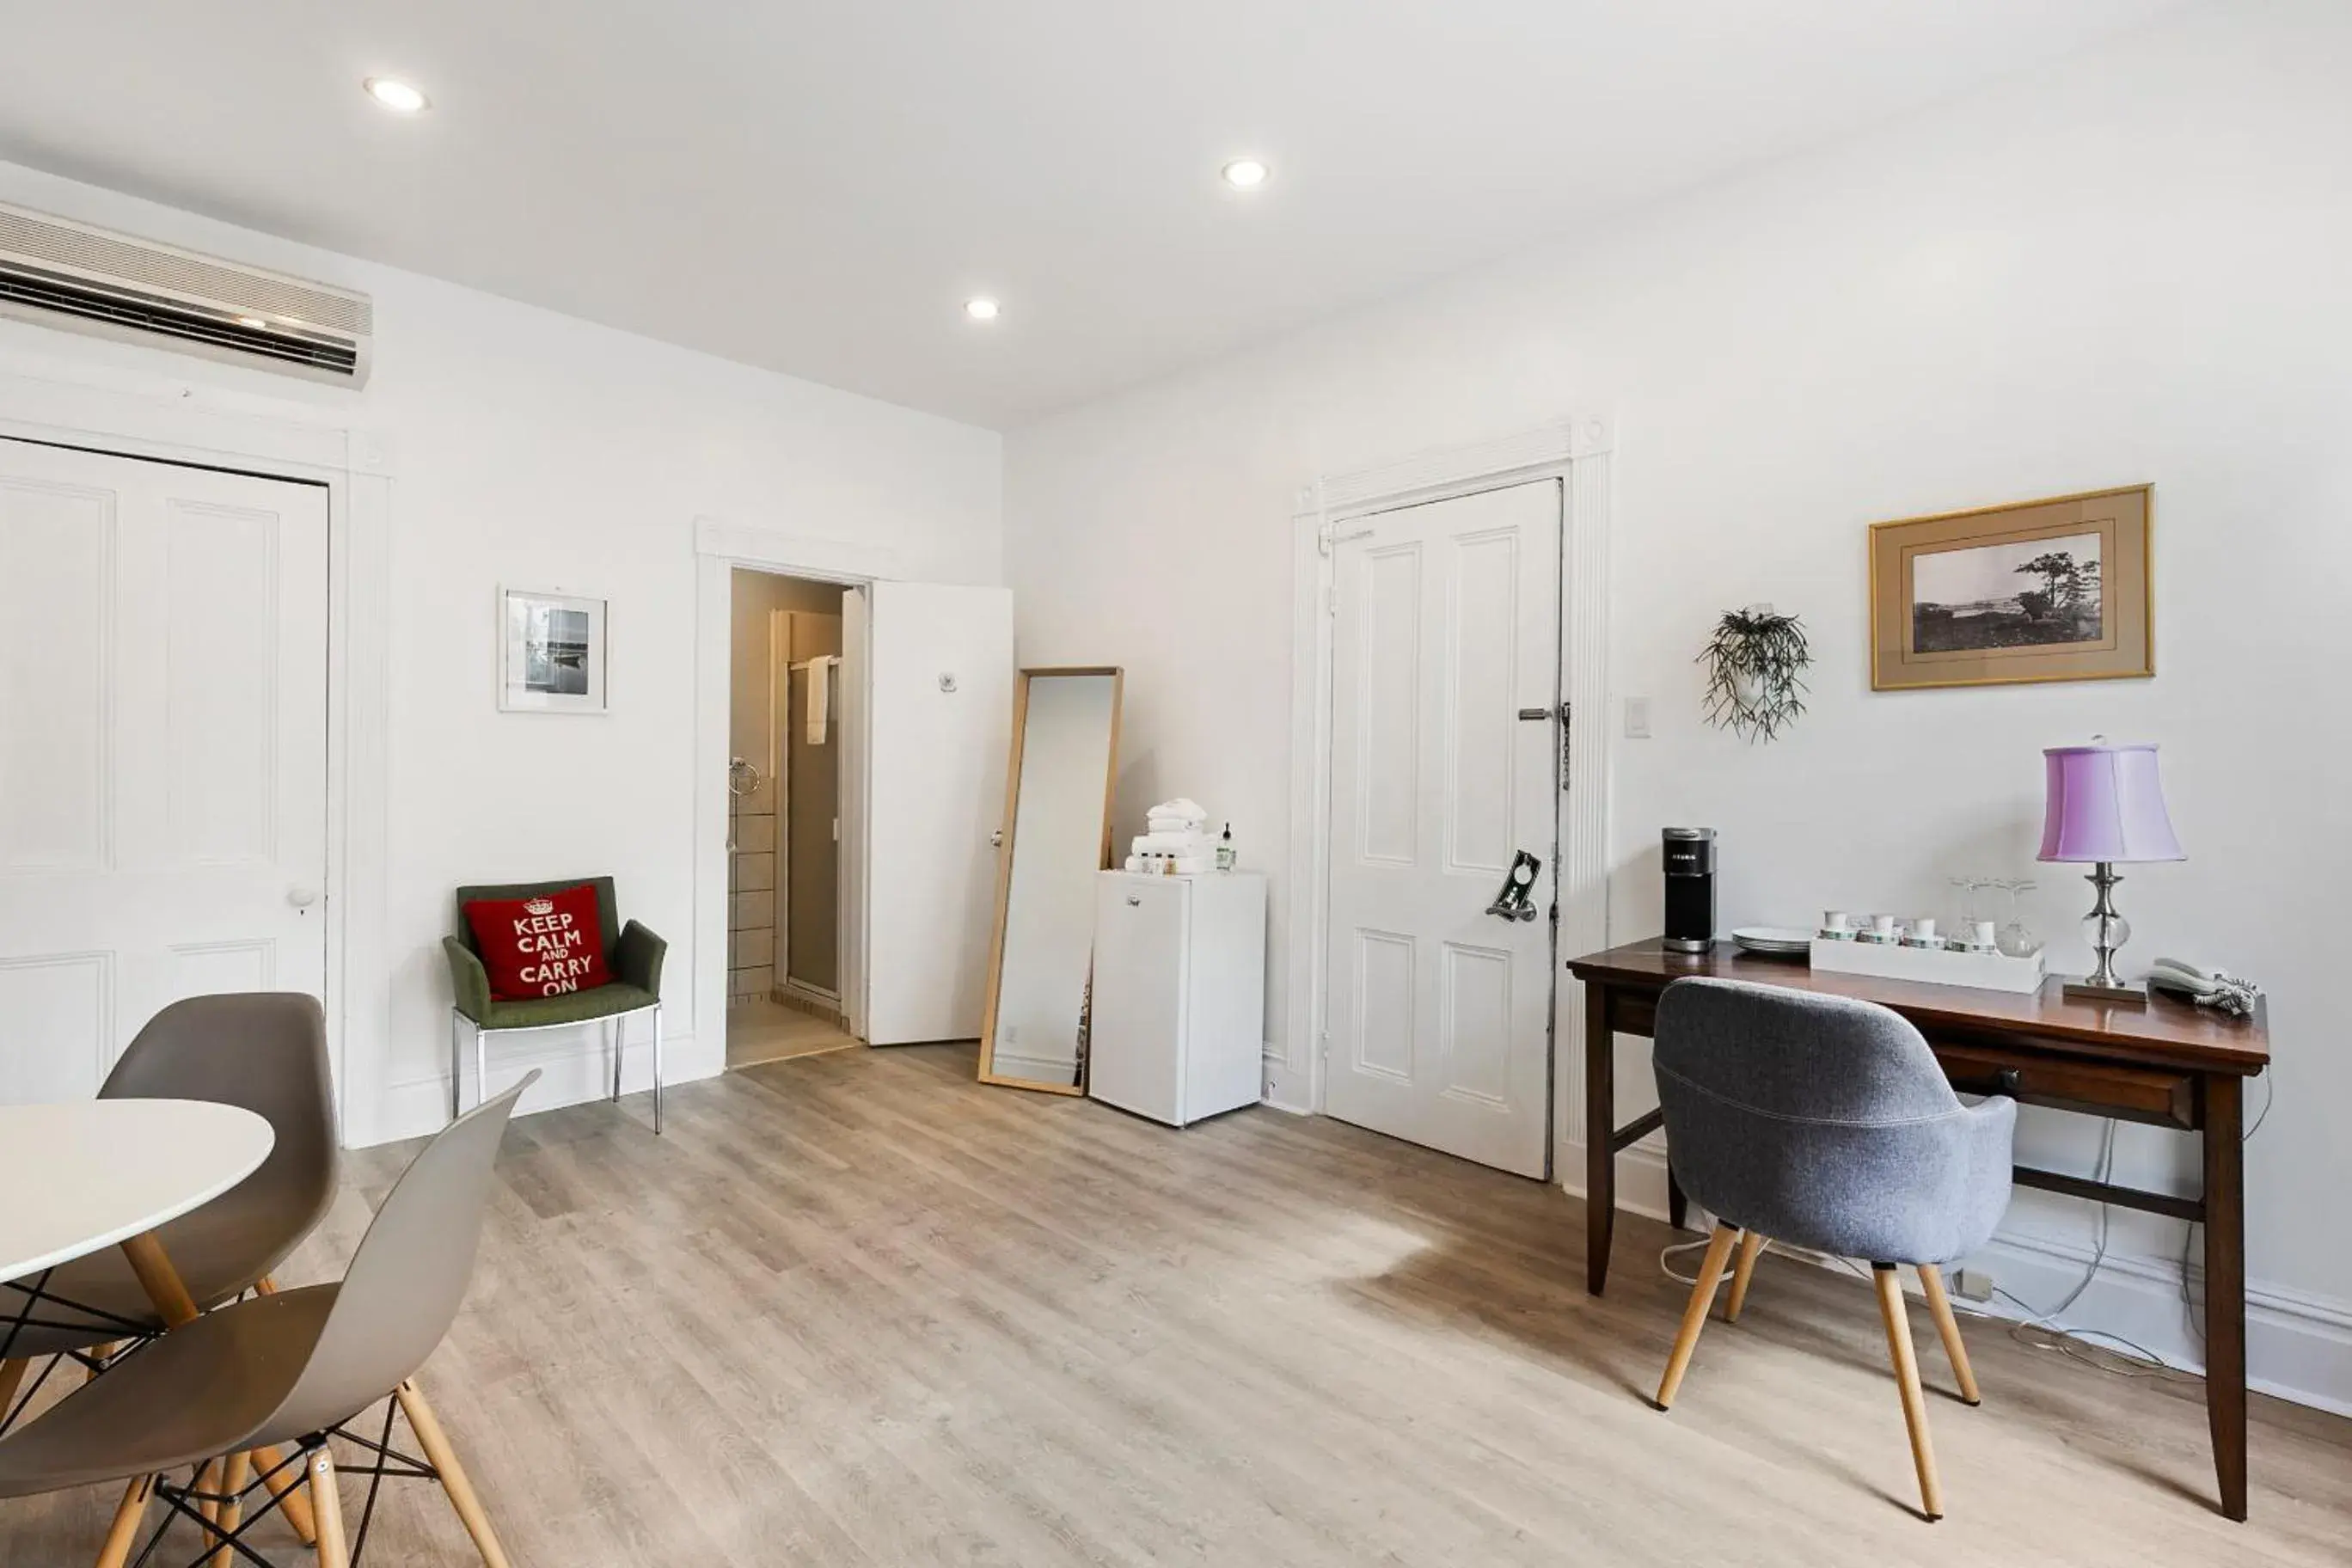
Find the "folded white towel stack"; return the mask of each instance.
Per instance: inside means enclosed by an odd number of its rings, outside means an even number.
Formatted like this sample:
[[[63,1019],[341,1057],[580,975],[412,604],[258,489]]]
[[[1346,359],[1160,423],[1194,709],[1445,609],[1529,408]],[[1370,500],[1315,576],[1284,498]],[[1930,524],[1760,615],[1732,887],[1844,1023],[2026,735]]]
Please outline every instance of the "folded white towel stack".
[[[1178,874],[1206,874],[1214,865],[1215,842],[1207,830],[1208,816],[1204,808],[1188,798],[1180,797],[1151,807],[1147,814],[1147,832],[1132,840],[1131,854],[1136,858],[1158,858],[1171,863],[1171,868]]]

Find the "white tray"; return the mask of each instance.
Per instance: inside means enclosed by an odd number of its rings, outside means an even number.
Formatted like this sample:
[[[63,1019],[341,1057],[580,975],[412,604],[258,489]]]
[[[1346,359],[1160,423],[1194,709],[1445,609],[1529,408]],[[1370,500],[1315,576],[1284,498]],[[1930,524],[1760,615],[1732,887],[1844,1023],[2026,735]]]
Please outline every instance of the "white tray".
[[[1876,977],[2026,994],[2040,990],[2045,975],[2043,957],[2040,950],[2023,959],[1999,953],[1982,953],[1817,939],[1811,943],[1810,963],[1815,970],[1871,975]]]

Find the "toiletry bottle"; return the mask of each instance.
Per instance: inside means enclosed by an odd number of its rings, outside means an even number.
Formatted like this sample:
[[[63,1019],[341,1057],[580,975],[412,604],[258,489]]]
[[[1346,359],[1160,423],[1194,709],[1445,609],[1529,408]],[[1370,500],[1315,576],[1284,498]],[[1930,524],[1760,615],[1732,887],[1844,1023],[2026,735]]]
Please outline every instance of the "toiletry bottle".
[[[1231,872],[1236,868],[1236,852],[1230,821],[1224,825],[1215,853],[1215,867],[1219,872]]]

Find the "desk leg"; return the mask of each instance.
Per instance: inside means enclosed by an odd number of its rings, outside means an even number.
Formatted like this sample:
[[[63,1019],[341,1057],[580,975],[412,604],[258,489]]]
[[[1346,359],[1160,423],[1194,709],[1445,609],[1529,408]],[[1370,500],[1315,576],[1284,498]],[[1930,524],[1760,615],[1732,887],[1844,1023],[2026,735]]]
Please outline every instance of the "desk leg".
[[[1590,981],[1585,984],[1586,1023],[1584,1035],[1587,1173],[1586,1205],[1588,1292],[1600,1295],[1605,1287],[1613,1233],[1614,1202],[1614,1108],[1613,1036],[1609,1027],[1608,988]]]
[[[2203,1140],[2206,1390],[2211,1440],[2222,1512],[2231,1520],[2243,1521],[2248,1517],[2242,1149],[2242,1079],[2233,1075],[2212,1073],[2203,1078],[2204,1116]]]

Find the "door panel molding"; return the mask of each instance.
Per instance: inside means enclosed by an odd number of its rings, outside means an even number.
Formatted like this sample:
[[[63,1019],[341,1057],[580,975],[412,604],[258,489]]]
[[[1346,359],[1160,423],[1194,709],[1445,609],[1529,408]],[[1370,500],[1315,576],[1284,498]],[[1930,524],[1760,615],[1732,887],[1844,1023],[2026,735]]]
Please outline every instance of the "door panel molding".
[[[1266,1101],[1302,1114],[1324,1110],[1327,1031],[1330,1019],[1329,907],[1335,589],[1333,543],[1351,524],[1373,514],[1551,479],[1561,483],[1564,594],[1560,605],[1560,684],[1572,713],[1571,766],[1559,796],[1560,865],[1556,868],[1561,952],[1588,951],[1608,945],[1607,828],[1609,802],[1608,626],[1613,421],[1605,415],[1584,415],[1475,445],[1433,449],[1395,462],[1322,477],[1298,490],[1293,518],[1292,752],[1284,1037],[1266,1049]],[[1553,1144],[1570,1148],[1581,1124],[1582,1010],[1565,984],[1554,1001],[1551,1057]],[[1576,1160],[1557,1160],[1556,1172],[1580,1169]]]

